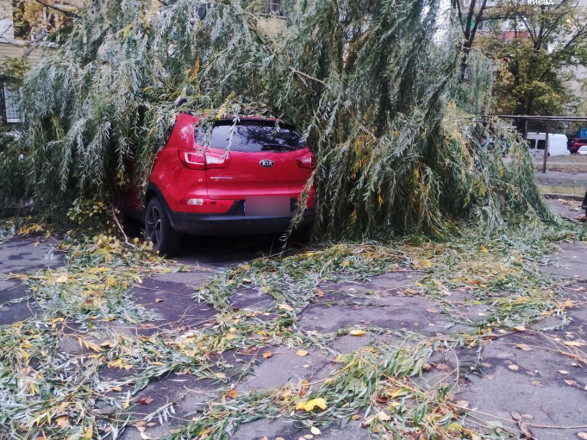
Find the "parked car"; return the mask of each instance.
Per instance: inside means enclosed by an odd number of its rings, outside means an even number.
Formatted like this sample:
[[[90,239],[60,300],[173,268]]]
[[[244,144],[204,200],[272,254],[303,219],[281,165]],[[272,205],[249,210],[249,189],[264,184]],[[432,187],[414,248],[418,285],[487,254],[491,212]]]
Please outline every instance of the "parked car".
[[[587,146],[587,138],[572,138],[569,142],[569,150],[571,154],[576,154],[580,148],[580,147],[585,146]]]
[[[585,146],[581,146],[577,151],[577,154],[580,155],[587,155],[587,145],[583,145]]]
[[[568,147],[568,140],[566,135],[557,133],[549,133],[549,144],[548,155],[553,156],[566,155],[570,154]],[[546,133],[528,132],[526,138],[532,155],[539,156],[543,155],[546,143]]]
[[[177,118],[165,147],[157,154],[150,177],[148,190],[143,200],[133,195],[127,205],[144,224],[146,238],[152,242],[154,250],[171,256],[179,249],[180,234],[213,235],[251,235],[283,232],[289,227],[292,217],[315,163],[314,157],[295,128],[278,120],[258,117],[242,117],[217,120],[208,133],[202,126],[203,116],[181,113]],[[311,190],[300,228],[309,228],[314,220],[315,200]]]

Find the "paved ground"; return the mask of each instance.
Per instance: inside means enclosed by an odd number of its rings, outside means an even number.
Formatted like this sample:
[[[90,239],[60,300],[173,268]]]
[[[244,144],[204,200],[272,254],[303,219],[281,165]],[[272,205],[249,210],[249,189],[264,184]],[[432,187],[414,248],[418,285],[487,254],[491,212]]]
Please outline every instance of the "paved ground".
[[[587,372],[585,365],[569,354],[569,347],[587,344],[587,247],[583,244],[564,244],[543,269],[559,279],[564,295],[561,301],[571,300],[570,322],[563,323],[556,316],[522,332],[498,334],[473,352],[461,351],[452,357],[436,352],[430,360],[432,368],[420,381],[423,388],[459,373],[459,362],[476,359],[480,370],[458,379],[459,389],[455,398],[472,411],[469,422],[473,426],[480,421],[498,423],[514,432],[530,428],[538,440],[572,439],[587,428]],[[324,379],[332,369],[336,354],[353,352],[365,346],[393,343],[396,329],[427,335],[449,334],[469,328],[486,312],[454,291],[455,311],[451,316],[439,312],[440,308],[434,301],[407,294],[419,279],[418,272],[404,271],[379,276],[367,283],[323,283],[324,296],[305,311],[300,324],[303,331],[341,331],[341,335],[324,350],[313,350],[305,357],[297,356],[293,348],[285,346],[272,347],[273,356],[265,359],[257,353],[227,354],[225,360],[239,370],[239,365],[256,362],[253,372],[239,380],[236,388],[239,394],[280,387],[292,381]],[[204,326],[214,319],[215,311],[207,305],[194,302],[190,294],[216,271],[237,262],[242,262],[278,250],[278,243],[268,239],[261,242],[246,240],[188,242],[178,261],[189,267],[189,271],[156,276],[132,288],[136,301],[151,309],[158,319],[130,330],[151,335],[162,328],[184,330]],[[173,374],[147,386],[138,397],[149,397],[152,401],[129,412],[135,423],[121,436],[128,440],[165,437],[176,427],[190,420],[193,414],[217,396],[217,383],[196,379],[188,374]],[[51,240],[15,239],[0,245],[0,275],[60,265],[61,257]],[[308,428],[280,418],[274,421],[262,419],[243,425],[232,438],[236,440],[278,439],[293,440],[313,438]],[[24,299],[28,294],[18,282],[0,276],[0,326],[31,317],[35,306]],[[333,440],[359,440],[371,438],[357,422],[326,427],[316,439]],[[235,308],[261,310],[273,304],[270,298],[253,289],[240,289],[230,300]],[[140,421],[148,414],[169,402],[174,402],[174,413],[162,425],[155,420]],[[382,332],[360,338],[348,336],[345,330],[356,325],[378,327]],[[557,210],[568,216],[579,216],[573,205],[552,201]],[[512,413],[520,414],[519,422],[512,419]]]

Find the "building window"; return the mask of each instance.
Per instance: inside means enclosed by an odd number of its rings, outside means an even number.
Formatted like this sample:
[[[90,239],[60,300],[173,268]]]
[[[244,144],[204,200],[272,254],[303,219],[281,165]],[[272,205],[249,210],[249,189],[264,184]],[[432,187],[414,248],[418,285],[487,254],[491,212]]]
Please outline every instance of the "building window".
[[[19,111],[18,104],[18,90],[7,85],[4,85],[0,91],[3,92],[4,101],[4,105],[5,119],[7,123],[19,123],[20,121]]]
[[[282,7],[281,0],[267,0],[266,2],[266,6],[265,11],[267,14],[281,16],[283,17],[285,15]]]

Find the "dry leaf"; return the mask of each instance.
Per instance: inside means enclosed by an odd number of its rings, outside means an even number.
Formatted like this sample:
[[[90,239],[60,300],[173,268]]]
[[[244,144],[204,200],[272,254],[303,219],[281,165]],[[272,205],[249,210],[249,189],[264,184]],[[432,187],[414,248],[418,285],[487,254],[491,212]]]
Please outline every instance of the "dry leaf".
[[[159,298],[156,298],[155,301],[157,303],[159,303],[163,302],[163,299]]]
[[[516,347],[521,350],[527,352],[532,351],[532,349],[529,345],[525,344],[516,344]]]
[[[578,433],[577,434],[577,435],[580,439],[585,440],[587,440],[587,432],[580,432]]]
[[[527,329],[523,326],[517,326],[513,327],[513,330],[517,332],[525,332],[526,330]]]
[[[442,363],[440,363],[435,365],[435,368],[442,371],[447,371],[451,370],[450,366],[447,366],[449,365]]]
[[[508,365],[508,369],[512,370],[513,371],[517,371],[519,370],[519,366],[518,366],[514,364],[510,364],[512,365]]]
[[[231,389],[227,394],[226,392],[226,396],[232,399],[235,399],[238,395],[238,391],[235,389]]]
[[[586,344],[580,341],[565,341],[564,344],[571,347],[581,347],[585,345]]]
[[[64,429],[62,428],[67,428],[71,425],[70,424],[68,416],[63,416],[56,418],[55,421],[58,427]]]
[[[148,405],[153,402],[154,399],[150,397],[144,397],[136,400],[135,401],[136,404]]]
[[[122,388],[119,386],[115,386],[111,388],[111,391],[118,392],[122,391]]]
[[[355,414],[351,416],[351,419],[357,421],[355,420],[360,420],[362,418],[361,415],[357,414]]]
[[[310,431],[311,431],[312,434],[316,435],[320,435],[321,433],[321,431],[316,427],[311,427]]]
[[[224,373],[219,372],[214,374],[215,377],[221,380],[225,380],[226,378],[226,374]]]
[[[324,410],[327,408],[327,403],[325,399],[321,398],[315,398],[317,399],[312,399],[308,401],[304,401],[300,402],[296,405],[296,410],[304,410],[307,412],[309,412],[317,408]]]
[[[301,349],[300,349],[296,351],[296,355],[302,357],[304,357],[308,355],[309,353],[308,351]]]
[[[283,303],[278,305],[278,309],[279,309],[287,311],[291,311],[290,312],[294,310],[291,306],[285,303]]]
[[[365,335],[365,331],[363,330],[351,330],[349,334],[352,336],[354,336],[361,337]]]
[[[573,380],[564,380],[565,383],[571,386],[576,386],[578,385],[577,381]]]
[[[271,351],[267,351],[261,356],[266,359],[272,357],[272,355],[273,355]]]
[[[383,411],[380,411],[377,416],[378,419],[383,422],[392,420],[391,419],[391,418],[388,414]]]
[[[252,280],[248,278],[243,278],[242,282],[248,284],[252,282]]]
[[[564,370],[558,370],[559,373],[563,375],[569,375],[570,373],[568,371]]]

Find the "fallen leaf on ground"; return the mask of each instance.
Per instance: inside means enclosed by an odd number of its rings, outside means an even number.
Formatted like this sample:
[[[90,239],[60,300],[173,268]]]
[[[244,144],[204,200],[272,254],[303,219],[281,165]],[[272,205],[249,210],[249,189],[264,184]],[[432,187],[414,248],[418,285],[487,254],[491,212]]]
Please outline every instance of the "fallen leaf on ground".
[[[388,414],[383,411],[380,411],[377,416],[379,420],[383,422],[392,420],[391,419],[391,418]]]
[[[268,352],[263,353],[262,357],[266,359],[269,358],[273,355],[271,351],[266,351]]]
[[[302,357],[304,357],[308,355],[309,353],[308,351],[301,349],[300,349],[296,351],[296,355]]]
[[[513,330],[517,332],[525,332],[526,330],[527,329],[523,326],[517,326],[513,327]]]
[[[585,345],[586,344],[580,341],[565,341],[564,344],[571,347],[581,347]]]
[[[61,428],[66,428],[70,426],[70,424],[68,416],[62,416],[57,418],[56,417],[55,421],[58,427]]]
[[[163,302],[163,299],[159,298],[156,298],[155,301],[157,303],[159,303]]]
[[[578,433],[577,434],[577,435],[580,439],[585,440],[587,440],[587,432],[580,432]]]
[[[363,330],[352,330],[348,333],[352,336],[356,336],[360,337],[365,335],[365,331]]]
[[[521,350],[526,352],[531,351],[532,351],[532,349],[529,345],[525,344],[516,344],[516,347]]]
[[[289,305],[285,303],[283,303],[278,305],[278,309],[289,311],[293,311],[294,309]]]
[[[363,417],[359,416],[361,415],[355,414],[351,416],[351,419],[357,421],[355,420],[359,420]]]
[[[144,397],[136,400],[135,401],[136,404],[148,405],[153,402],[154,399],[150,397]]]
[[[447,366],[449,365],[442,363],[440,363],[435,365],[435,368],[442,371],[447,371],[451,370],[450,366]]]
[[[508,369],[512,370],[513,371],[517,371],[519,370],[519,366],[518,366],[514,364],[510,364],[512,365],[508,365]]]
[[[321,431],[316,427],[311,427],[310,431],[311,431],[312,434],[316,435],[320,435],[321,433]]]
[[[327,408],[327,403],[325,399],[321,398],[315,398],[317,399],[312,399],[308,401],[299,402],[296,406],[296,410],[304,410],[307,412],[309,412],[317,408],[324,410]]]
[[[577,381],[573,380],[564,380],[565,383],[571,386],[576,386],[578,385]]]
[[[566,375],[570,374],[568,371],[564,370],[558,370],[559,373],[563,375]]]
[[[235,399],[238,395],[238,391],[236,389],[232,389],[225,395],[228,397],[232,399]]]

